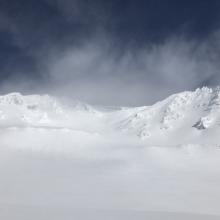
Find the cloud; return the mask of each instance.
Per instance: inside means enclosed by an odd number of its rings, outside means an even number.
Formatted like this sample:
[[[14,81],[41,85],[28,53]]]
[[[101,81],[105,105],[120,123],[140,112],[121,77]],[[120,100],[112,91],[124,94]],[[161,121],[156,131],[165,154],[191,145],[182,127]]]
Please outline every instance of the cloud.
[[[182,38],[173,37],[161,44],[151,44],[150,46],[139,49],[121,50],[114,46],[112,41],[106,41],[99,38],[92,39],[86,43],[79,47],[72,48],[57,56],[55,54],[49,63],[49,75],[50,89],[56,94],[66,95],[76,99],[80,99],[91,103],[113,105],[141,105],[148,104],[161,99],[173,93],[188,90],[194,89],[199,86],[207,85],[211,86],[219,82],[218,45],[217,41],[214,46],[209,44],[213,37],[208,40],[201,43],[194,41],[188,41]]]
[[[218,23],[216,17],[219,13],[214,9],[215,3],[209,7],[213,12],[212,16],[203,16],[203,11],[194,10],[204,5],[191,5],[193,9],[187,9],[188,14],[192,15],[190,19],[186,18],[181,7],[173,4],[171,9],[161,4],[159,8],[139,0],[137,4],[127,2],[122,4],[119,0],[108,3],[103,3],[97,0],[90,4],[79,0],[72,1],[68,0],[41,0],[37,2],[32,0],[22,0],[22,4],[12,4],[2,0],[0,12],[0,29],[2,33],[0,39],[0,53],[3,57],[0,61],[1,75],[0,92],[7,92],[19,91],[26,93],[46,93],[67,96],[74,99],[79,99],[90,103],[112,105],[143,105],[150,104],[173,93],[195,88],[202,85],[212,86],[220,83],[219,71],[219,34],[214,24]],[[208,18],[204,29],[198,28],[205,18]],[[154,14],[158,9],[162,14]],[[173,16],[176,22],[173,23]]]
[[[35,70],[37,78],[27,75],[21,74],[22,68],[20,67],[16,70],[17,74],[13,74],[8,80],[5,80],[1,87],[1,91],[5,92],[18,91],[25,93],[47,93],[58,96],[64,96],[73,99],[81,100],[92,104],[111,105],[124,105],[129,106],[146,105],[151,104],[168,96],[174,93],[186,90],[192,90],[201,86],[214,86],[220,83],[219,64],[219,34],[216,32],[204,41],[188,40],[183,37],[171,37],[161,43],[152,43],[140,48],[130,46],[125,48],[118,46],[118,42],[112,37],[106,34],[95,34],[89,40],[85,40],[78,44],[70,44],[69,48],[63,47],[46,49],[44,53],[35,56]],[[29,66],[32,62],[28,61]]]

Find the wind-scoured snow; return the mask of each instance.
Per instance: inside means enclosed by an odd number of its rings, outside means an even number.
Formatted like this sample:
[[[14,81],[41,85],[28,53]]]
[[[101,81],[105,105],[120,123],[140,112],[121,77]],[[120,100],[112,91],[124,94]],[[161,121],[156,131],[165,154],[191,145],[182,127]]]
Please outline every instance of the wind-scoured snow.
[[[137,220],[146,219],[153,220],[160,219],[171,220],[220,219],[220,188],[220,92],[220,88],[204,88],[175,94],[162,101],[151,106],[133,107],[98,107],[79,102],[66,102],[47,95],[23,95],[16,93],[0,96],[0,218],[8,220],[15,219],[21,220],[26,219],[82,219]]]

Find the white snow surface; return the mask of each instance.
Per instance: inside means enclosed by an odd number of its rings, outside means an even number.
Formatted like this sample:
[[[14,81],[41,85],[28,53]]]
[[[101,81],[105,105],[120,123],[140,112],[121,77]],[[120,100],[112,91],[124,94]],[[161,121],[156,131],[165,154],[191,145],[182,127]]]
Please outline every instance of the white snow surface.
[[[92,106],[79,102],[66,102],[47,95],[23,95],[16,93],[0,96],[0,219],[27,219],[64,220],[68,219],[97,220],[105,219],[114,220],[147,219],[151,220],[162,219],[172,220],[220,219],[220,125],[220,88],[213,89],[204,87],[192,92],[188,91],[173,95],[162,101],[151,106],[133,107],[108,107]]]
[[[56,99],[47,95],[42,96],[38,95],[33,95],[23,96],[18,93],[13,93],[6,95],[0,97],[0,128],[20,128],[51,129],[59,129],[69,131],[88,133],[99,135],[121,135],[135,138],[138,137],[143,140],[148,144],[159,145],[165,142],[169,145],[186,144],[198,144],[219,145],[220,111],[220,88],[213,89],[205,87],[192,92],[184,92],[170,96],[166,99],[151,106],[136,107],[130,108],[123,107],[116,109],[111,109],[95,107],[79,102],[75,102],[67,105],[60,102]]]

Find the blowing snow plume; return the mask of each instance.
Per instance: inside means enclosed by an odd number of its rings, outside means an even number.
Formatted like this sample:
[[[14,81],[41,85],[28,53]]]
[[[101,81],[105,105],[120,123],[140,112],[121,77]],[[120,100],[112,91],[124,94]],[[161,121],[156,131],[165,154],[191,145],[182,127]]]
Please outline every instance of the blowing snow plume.
[[[216,85],[219,81],[219,63],[218,65],[219,56],[212,47],[219,47],[218,42],[212,46],[210,44],[211,38],[209,41],[199,44],[179,38],[174,38],[157,45],[146,46],[141,49],[125,50],[119,51],[112,42],[99,43],[95,42],[86,44],[82,47],[69,50],[66,53],[50,62],[49,73],[50,82],[52,86],[51,90],[57,94],[61,94],[91,103],[109,105],[145,105],[149,103],[153,104],[154,101],[163,99],[167,96],[177,92],[188,89],[194,89],[200,86],[207,85]]]
[[[46,63],[42,64],[46,69],[42,70],[43,76],[42,81],[35,85],[35,81],[29,83],[37,94],[42,92],[73,99],[82,100],[91,104],[108,105],[141,106],[139,105],[153,104],[153,102],[166,98],[166,96],[185,90],[191,90],[201,86],[207,85],[214,86],[219,84],[219,56],[218,52],[219,44],[218,39],[213,36],[201,43],[191,40],[188,41],[180,37],[174,37],[169,39],[162,43],[143,46],[143,48],[134,48],[130,49],[126,48],[118,48],[113,39],[104,40],[100,37],[96,36],[79,46],[75,47],[71,47],[63,51],[55,51],[46,58]],[[22,82],[20,86],[22,92],[29,93],[29,88],[25,88]],[[12,86],[6,84],[9,89]],[[213,39],[213,46],[211,43]]]

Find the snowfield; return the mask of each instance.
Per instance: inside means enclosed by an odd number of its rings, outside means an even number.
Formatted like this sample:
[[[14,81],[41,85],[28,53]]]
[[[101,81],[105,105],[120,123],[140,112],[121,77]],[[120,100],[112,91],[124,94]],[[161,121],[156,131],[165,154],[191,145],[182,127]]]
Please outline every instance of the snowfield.
[[[23,220],[28,219],[50,219],[115,220],[145,219],[154,220],[164,219],[173,220],[220,219],[220,102],[220,89],[202,88],[195,91],[175,94],[162,101],[151,106],[110,108],[93,106],[78,102],[62,102],[50,96],[30,95],[26,96],[16,93],[0,96],[0,218],[8,220],[15,219]]]

